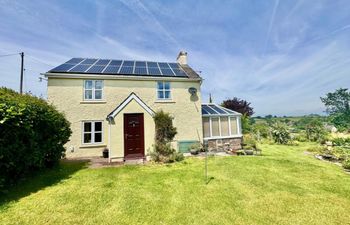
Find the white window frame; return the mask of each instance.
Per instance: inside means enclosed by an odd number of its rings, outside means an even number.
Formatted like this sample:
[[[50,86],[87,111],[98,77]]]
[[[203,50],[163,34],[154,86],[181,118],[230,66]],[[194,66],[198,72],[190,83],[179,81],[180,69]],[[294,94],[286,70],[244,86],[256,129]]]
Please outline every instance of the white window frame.
[[[104,95],[104,81],[102,80],[84,80],[83,85],[83,97],[84,101],[103,101]],[[92,98],[90,99],[86,98],[85,92],[91,90],[92,92]],[[86,82],[87,82],[90,81],[92,82],[92,87],[91,89],[87,89],[86,86]],[[101,97],[100,99],[96,99],[95,93],[97,92],[95,91],[101,91]],[[100,81],[102,83],[101,88],[102,89],[96,89],[96,82],[97,82]]]
[[[204,118],[209,118],[209,137],[204,137],[203,135],[204,140],[217,139],[230,138],[237,137],[241,137],[242,135],[240,125],[240,116],[208,116]],[[221,121],[220,117],[226,117],[228,118],[229,134],[228,136],[221,136],[222,131],[221,130]],[[219,136],[213,136],[212,131],[212,118],[218,118],[219,124]],[[235,118],[236,119],[237,127],[237,134],[232,134],[231,127],[231,118]],[[203,127],[203,124],[202,125]]]
[[[103,143],[104,133],[103,125],[103,120],[90,120],[86,121],[82,121],[82,143],[83,145],[87,145],[102,144]],[[91,131],[89,132],[85,132],[84,128],[84,124],[87,123],[91,123]],[[91,133],[91,142],[84,142],[84,135]],[[97,122],[101,122],[101,131],[95,131],[95,123]],[[95,142],[95,134],[97,133],[101,133],[101,142]]]
[[[171,82],[169,81],[157,81],[156,84],[157,85],[156,88],[156,92],[157,100],[172,100]],[[158,87],[159,87],[158,83],[163,83],[163,89],[159,89]],[[163,98],[159,98],[158,92],[159,94],[159,92],[163,92]],[[169,98],[165,98],[165,94],[168,90],[169,94]],[[166,89],[165,87],[165,83],[168,83],[169,85],[169,89]]]

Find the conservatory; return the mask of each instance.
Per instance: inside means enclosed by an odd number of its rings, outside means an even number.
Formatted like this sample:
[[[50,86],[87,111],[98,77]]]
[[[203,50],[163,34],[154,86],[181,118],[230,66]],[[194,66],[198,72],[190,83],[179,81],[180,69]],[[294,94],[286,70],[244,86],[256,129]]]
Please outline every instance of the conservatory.
[[[205,141],[208,141],[208,151],[219,151],[234,150],[241,149],[242,138],[241,119],[241,114],[232,110],[223,107],[213,103],[202,104],[202,110],[203,136]]]

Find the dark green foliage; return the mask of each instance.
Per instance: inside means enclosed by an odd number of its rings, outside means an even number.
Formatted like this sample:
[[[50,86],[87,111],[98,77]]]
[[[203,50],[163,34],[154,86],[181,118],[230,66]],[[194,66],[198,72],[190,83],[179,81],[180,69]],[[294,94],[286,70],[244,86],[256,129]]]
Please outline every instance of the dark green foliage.
[[[272,137],[275,142],[279,144],[288,144],[288,143],[291,139],[291,137],[286,125],[278,122],[277,123],[273,125],[272,130]]]
[[[150,155],[153,160],[157,162],[162,162],[169,163],[183,160],[184,158],[182,153],[176,152],[176,150],[172,148],[170,143],[174,138],[177,133],[176,128],[173,126],[172,121],[173,118],[167,113],[166,113],[161,110],[155,114],[154,118],[156,131],[155,138],[155,142],[154,151]]]
[[[327,93],[325,97],[321,97],[321,101],[325,104],[327,113],[329,113],[331,120],[336,127],[341,130],[350,130],[350,91],[347,91],[349,90],[345,88],[341,88],[334,91],[336,92],[331,93]]]
[[[69,123],[65,118],[63,114],[58,112],[55,108],[42,99],[27,94],[21,95],[12,90],[4,88],[0,88],[0,183],[9,185],[14,183],[27,174],[39,169],[52,166],[57,163],[59,159],[63,157],[65,150],[63,146],[69,139],[71,132]]]
[[[242,128],[242,132],[245,134],[249,133],[251,130],[252,121],[250,119],[247,115],[242,115],[241,120]]]
[[[172,141],[176,134],[177,134],[177,130],[176,129],[173,125],[172,122],[173,118],[167,113],[166,113],[161,110],[155,114],[154,118],[156,129],[156,142],[165,143]]]
[[[335,138],[332,140],[333,144],[333,145],[338,146],[350,146],[350,138]]]
[[[314,141],[323,142],[327,139],[327,135],[328,133],[325,128],[323,124],[320,120],[316,119],[311,120],[305,127],[306,136],[309,141]]]

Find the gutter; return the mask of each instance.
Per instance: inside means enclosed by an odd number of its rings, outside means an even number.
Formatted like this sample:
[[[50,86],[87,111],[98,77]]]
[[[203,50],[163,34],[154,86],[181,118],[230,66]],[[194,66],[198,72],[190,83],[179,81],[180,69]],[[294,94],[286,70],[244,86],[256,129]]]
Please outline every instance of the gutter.
[[[143,80],[160,81],[168,80],[173,81],[179,81],[192,82],[197,81],[201,82],[203,78],[198,78],[192,79],[194,78],[173,77],[149,77],[143,76],[137,77],[133,76],[121,75],[110,75],[90,74],[79,74],[59,73],[52,73],[48,72],[46,73],[40,73],[47,78],[59,78],[80,79],[85,79],[83,78],[90,79],[94,79],[115,80],[140,80],[145,81]]]

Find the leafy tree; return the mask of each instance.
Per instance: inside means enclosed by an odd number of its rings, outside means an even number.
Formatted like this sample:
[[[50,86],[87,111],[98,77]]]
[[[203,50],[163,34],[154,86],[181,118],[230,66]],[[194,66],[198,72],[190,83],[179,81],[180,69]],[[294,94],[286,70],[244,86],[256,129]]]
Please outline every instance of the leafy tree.
[[[278,122],[274,124],[272,128],[272,137],[276,143],[281,144],[287,144],[291,139],[290,133],[288,130],[287,126],[284,124]]]
[[[345,129],[350,129],[350,90],[349,92],[347,88],[340,88],[335,91],[336,92],[327,93],[325,97],[321,97],[321,101],[325,104],[326,108],[326,112],[330,115],[332,123],[338,128]]]
[[[308,122],[305,127],[306,135],[307,139],[311,141],[317,141],[321,142],[325,140],[327,136],[328,133],[324,127],[323,123],[318,119],[314,118]]]
[[[246,115],[249,117],[253,115],[254,114],[253,107],[249,106],[251,105],[251,103],[245,100],[234,97],[235,98],[225,100],[221,105],[226,108],[233,110],[242,114],[242,115]]]

